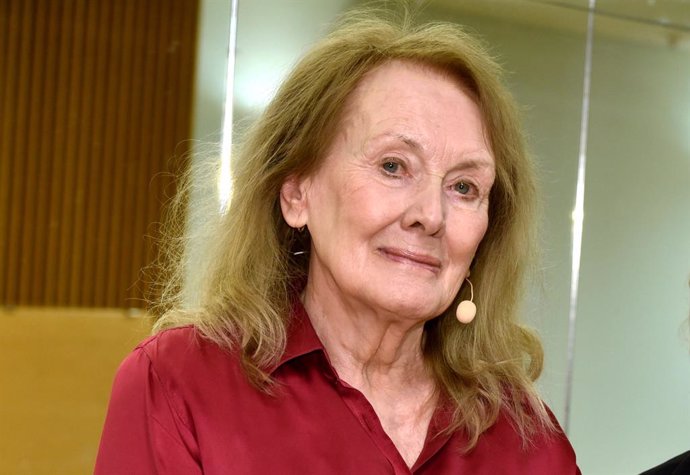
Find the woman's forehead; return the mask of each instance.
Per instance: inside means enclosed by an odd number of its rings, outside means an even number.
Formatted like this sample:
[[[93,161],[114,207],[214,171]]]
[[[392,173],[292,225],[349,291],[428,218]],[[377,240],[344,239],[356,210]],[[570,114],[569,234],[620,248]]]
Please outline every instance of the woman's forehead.
[[[383,141],[405,143],[410,149],[430,151],[436,147],[450,145],[454,148],[474,149],[479,156],[489,162],[493,161],[485,131],[481,112],[475,100],[446,73],[411,62],[396,61],[386,63],[368,72],[349,98],[338,125],[335,142],[356,142],[357,146],[365,147],[369,144]]]
[[[425,82],[440,82],[453,84],[476,103],[476,95],[473,91],[459,75],[453,73],[449,68],[429,63],[414,60],[402,59],[391,59],[373,67],[364,74],[348,97],[347,104],[353,104],[368,93],[375,91],[392,95],[402,92],[414,92],[416,88]]]

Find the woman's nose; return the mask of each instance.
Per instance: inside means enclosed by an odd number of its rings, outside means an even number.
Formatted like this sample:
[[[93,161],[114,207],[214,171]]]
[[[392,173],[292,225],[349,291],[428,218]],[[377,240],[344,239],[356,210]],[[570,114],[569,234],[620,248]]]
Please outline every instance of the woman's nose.
[[[428,235],[441,235],[445,228],[445,207],[442,187],[434,180],[428,180],[432,183],[421,185],[414,192],[410,198],[410,202],[403,220],[403,226],[406,228],[416,228]]]

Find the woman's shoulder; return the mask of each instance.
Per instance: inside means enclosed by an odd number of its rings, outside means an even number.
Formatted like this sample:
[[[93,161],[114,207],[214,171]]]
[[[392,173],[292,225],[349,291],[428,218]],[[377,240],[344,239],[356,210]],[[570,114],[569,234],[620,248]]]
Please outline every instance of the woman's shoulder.
[[[493,427],[487,431],[487,441],[490,449],[501,445],[504,455],[512,451],[516,462],[527,465],[530,469],[524,472],[537,474],[546,473],[572,474],[580,473],[576,463],[576,456],[572,446],[555,415],[547,405],[543,403],[548,416],[551,421],[551,426],[534,427],[534,432],[525,438],[520,433],[511,417],[503,409]]]
[[[182,352],[187,353],[199,351],[201,347],[207,345],[212,342],[205,339],[194,325],[186,325],[172,328],[167,328],[152,335],[142,341],[136,346],[134,351],[140,351],[152,358],[164,358],[171,357],[178,355]]]
[[[241,368],[236,351],[223,347],[207,338],[194,325],[187,325],[163,330],[151,336],[140,342],[122,364],[119,372],[127,371],[128,368],[145,368],[161,383],[175,385],[176,381],[188,384],[194,381],[202,382],[216,379],[222,375],[233,378],[241,375]]]
[[[502,473],[559,474],[577,474],[576,457],[572,446],[551,411],[547,409],[547,413],[552,420],[552,426],[534,426],[532,431],[528,434],[522,432],[508,408],[504,407],[499,412],[497,418],[491,426],[481,434],[476,445],[466,457],[468,468],[473,473],[485,473],[485,466],[495,463],[497,453],[501,454]],[[466,435],[461,431],[454,433],[454,437],[461,448],[466,442]],[[526,412],[531,413],[530,409],[526,407]]]

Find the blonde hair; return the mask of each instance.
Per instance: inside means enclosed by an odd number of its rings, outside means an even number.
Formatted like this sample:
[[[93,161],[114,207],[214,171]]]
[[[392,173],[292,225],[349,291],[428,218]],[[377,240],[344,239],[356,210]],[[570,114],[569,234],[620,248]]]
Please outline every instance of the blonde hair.
[[[459,325],[454,316],[455,305],[425,325],[423,353],[439,387],[455,405],[454,419],[449,431],[463,430],[469,438],[468,451],[504,410],[526,443],[537,432],[553,430],[553,424],[532,384],[542,370],[543,351],[537,338],[517,322],[516,314],[523,286],[523,275],[535,254],[535,184],[531,161],[526,153],[516,107],[501,81],[501,71],[481,43],[454,24],[438,23],[415,25],[408,9],[398,17],[372,10],[361,10],[346,15],[331,34],[317,44],[296,66],[234,156],[233,198],[228,210],[206,238],[212,246],[203,276],[199,307],[185,312],[180,304],[179,292],[184,260],[177,240],[172,242],[173,261],[180,264],[169,277],[163,303],[164,313],[155,325],[155,331],[190,323],[208,338],[225,347],[238,349],[249,380],[259,388],[270,388],[271,380],[265,369],[280,358],[284,350],[294,283],[304,279],[309,259],[293,253],[309,247],[308,238],[286,225],[279,204],[279,189],[289,175],[306,175],[316,170],[336,132],[345,103],[362,77],[376,66],[391,60],[409,61],[441,69],[457,79],[473,93],[482,112],[486,130],[496,162],[496,180],[490,195],[489,227],[475,257],[472,271],[478,314],[472,325]],[[468,297],[464,285],[455,303]]]

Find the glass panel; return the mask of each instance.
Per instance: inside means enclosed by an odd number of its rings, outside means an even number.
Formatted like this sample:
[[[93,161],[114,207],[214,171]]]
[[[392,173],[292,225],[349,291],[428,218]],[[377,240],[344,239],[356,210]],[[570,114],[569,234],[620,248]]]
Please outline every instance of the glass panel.
[[[583,473],[638,473],[690,448],[690,363],[687,334],[688,302],[688,279],[690,272],[690,5],[685,2],[653,2],[598,1],[595,31],[583,249],[577,336],[571,434]],[[676,27],[666,27],[652,24],[661,20]]]
[[[324,34],[328,31],[328,26],[341,12],[345,11],[352,2],[347,0],[246,0],[239,2],[237,44],[234,93],[234,106],[236,129],[241,130],[260,113],[270,100],[285,76],[304,52]]]
[[[208,143],[220,143],[226,91],[226,77],[231,29],[231,0],[199,1],[199,12],[197,42],[197,53],[194,72],[194,100],[191,136],[193,140],[191,147],[194,162],[195,184],[190,193],[187,219],[189,232],[193,235],[203,228],[203,224],[218,208],[219,199],[216,182],[206,179],[202,173],[198,173],[199,164],[213,162],[219,158],[217,153],[210,153]],[[189,258],[185,273],[184,297],[185,305],[192,308],[198,304],[199,280],[198,264],[203,258],[206,248],[206,242],[202,239],[190,239],[186,245]]]

